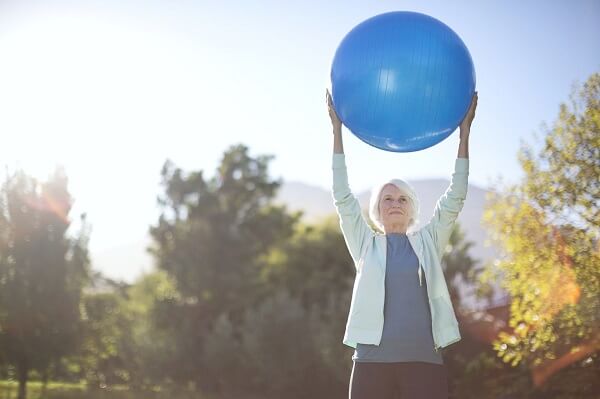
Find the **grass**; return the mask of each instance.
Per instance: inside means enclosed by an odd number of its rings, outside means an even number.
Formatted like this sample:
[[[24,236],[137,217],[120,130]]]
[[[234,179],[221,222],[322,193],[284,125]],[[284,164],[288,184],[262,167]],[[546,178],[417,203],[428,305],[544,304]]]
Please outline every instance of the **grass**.
[[[42,382],[32,381],[27,384],[27,399],[47,399],[51,398],[55,399],[62,398],[83,398],[86,387],[82,384],[74,384],[50,382],[47,385],[47,394],[45,398],[42,398]],[[18,383],[15,381],[0,381],[0,399],[16,399],[18,391]],[[85,395],[86,398],[90,396]]]
[[[178,393],[174,392],[153,392],[147,391],[141,392],[131,391],[124,387],[120,387],[109,389],[88,390],[85,384],[74,384],[53,382],[49,382],[47,386],[46,395],[42,397],[42,383],[33,381],[27,384],[27,399],[218,399],[208,397],[199,393],[183,392]],[[0,381],[0,399],[16,399],[18,391],[18,383],[14,381]]]

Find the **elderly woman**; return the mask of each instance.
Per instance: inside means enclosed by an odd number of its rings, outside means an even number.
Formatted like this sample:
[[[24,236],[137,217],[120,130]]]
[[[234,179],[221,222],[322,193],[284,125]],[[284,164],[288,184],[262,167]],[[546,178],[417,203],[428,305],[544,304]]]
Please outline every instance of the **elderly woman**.
[[[420,229],[413,231],[418,217],[419,201],[413,188],[403,180],[394,179],[375,189],[372,194],[369,209],[370,218],[383,233],[373,231],[363,217],[359,203],[349,189],[341,131],[342,124],[334,108],[331,97],[327,90],[326,97],[333,129],[333,196],[342,231],[356,270],[356,274],[349,313],[343,343],[355,349],[349,387],[349,399],[417,399],[435,399],[448,397],[447,373],[440,350],[461,339],[457,322],[440,262],[454,223],[463,206],[467,191],[468,171],[468,139],[477,104],[477,91],[474,95],[469,110],[460,125],[460,143],[450,186],[437,203],[432,219]]]

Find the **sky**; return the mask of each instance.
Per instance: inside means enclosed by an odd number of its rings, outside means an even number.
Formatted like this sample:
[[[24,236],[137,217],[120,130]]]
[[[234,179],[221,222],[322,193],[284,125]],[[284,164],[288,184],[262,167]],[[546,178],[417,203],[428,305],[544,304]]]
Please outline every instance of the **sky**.
[[[534,143],[534,134],[543,134],[542,123],[553,124],[561,102],[567,101],[573,85],[600,69],[600,1],[564,1],[550,0],[478,2],[472,1],[296,1],[84,0],[0,0],[0,166],[11,168],[21,167],[43,180],[58,162],[66,168],[74,201],[73,215],[86,212],[93,229],[90,247],[93,256],[138,240],[157,219],[160,169],[167,158],[186,171],[203,170],[211,177],[226,148],[239,142],[249,146],[251,155],[274,154],[270,168],[271,176],[330,189],[332,138],[324,97],[334,53],[345,34],[363,20],[384,12],[401,10],[421,12],[443,21],[463,39],[474,61],[479,102],[470,140],[470,183],[487,189],[499,179],[516,183],[522,175],[516,157],[521,141]],[[351,186],[358,193],[385,176],[410,179],[450,178],[458,144],[457,132],[435,147],[413,153],[390,153],[368,146],[347,131],[343,132]],[[131,279],[138,270],[107,270],[111,277]]]

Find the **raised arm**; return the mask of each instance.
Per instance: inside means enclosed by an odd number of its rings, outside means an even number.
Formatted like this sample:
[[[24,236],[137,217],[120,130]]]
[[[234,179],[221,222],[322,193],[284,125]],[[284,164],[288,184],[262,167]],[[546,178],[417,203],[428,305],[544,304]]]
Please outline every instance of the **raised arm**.
[[[471,125],[474,118],[478,100],[478,94],[479,93],[475,92],[472,99],[468,112],[463,120],[460,125],[460,140],[457,157],[469,159],[469,147],[468,145]]]
[[[467,192],[468,184],[468,178],[469,160],[466,158],[457,158],[455,161],[455,168],[450,185],[446,191],[439,199],[436,204],[433,216],[427,224],[423,228],[429,232],[435,244],[440,261],[450,237],[454,223],[463,207]]]
[[[326,98],[330,117],[333,129],[333,152],[332,159],[333,181],[332,189],[336,211],[340,219],[340,225],[349,251],[357,268],[358,262],[364,246],[373,233],[363,216],[361,208],[358,201],[351,191],[348,182],[347,169],[345,163],[345,156],[343,150],[343,143],[341,129],[341,122],[334,108],[331,96],[326,90]]]
[[[343,143],[341,130],[342,124],[335,110],[331,96],[328,90],[326,90],[326,98],[328,109],[329,116],[331,120],[333,131],[334,140],[333,143],[333,154],[344,154]]]
[[[466,197],[468,185],[469,157],[469,138],[471,125],[474,118],[478,99],[478,94],[476,91],[473,96],[471,104],[467,113],[460,125],[460,139],[457,158],[455,162],[455,167],[450,186],[438,201],[435,208],[433,216],[428,224],[423,228],[429,231],[435,243],[440,260],[442,256],[451,234],[454,223],[463,207],[464,201]]]

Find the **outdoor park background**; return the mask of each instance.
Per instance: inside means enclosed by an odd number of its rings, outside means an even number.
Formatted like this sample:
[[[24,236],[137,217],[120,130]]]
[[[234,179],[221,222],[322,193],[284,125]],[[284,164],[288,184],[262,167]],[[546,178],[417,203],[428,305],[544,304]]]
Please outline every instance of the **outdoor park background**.
[[[0,201],[0,399],[23,395],[27,377],[29,398],[132,397],[248,398],[345,397],[352,355],[341,343],[354,274],[335,219],[330,195],[331,131],[324,100],[331,60],[339,42],[352,27],[368,17],[391,10],[419,11],[436,17],[456,31],[468,47],[475,63],[479,104],[470,139],[470,187],[459,229],[444,261],[464,339],[443,353],[451,372],[451,397],[494,398],[599,398],[600,271],[598,244],[600,47],[600,2],[592,1],[467,2],[417,1],[344,2],[64,1],[0,1],[0,162],[3,166]],[[457,139],[454,135],[433,148],[410,154],[390,154],[370,147],[344,131],[351,187],[363,199],[376,178],[401,177],[413,182],[423,200],[422,222],[446,187],[456,153]]]

